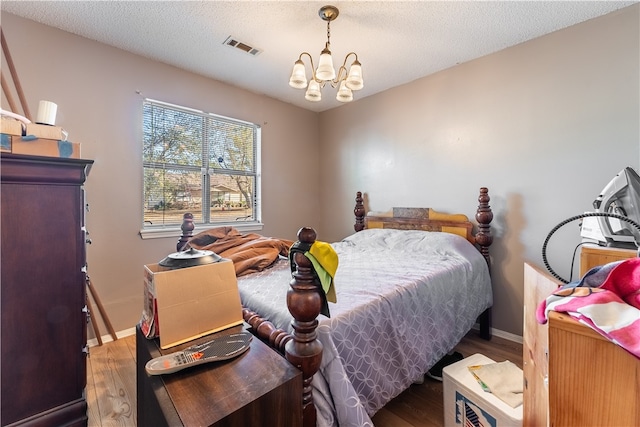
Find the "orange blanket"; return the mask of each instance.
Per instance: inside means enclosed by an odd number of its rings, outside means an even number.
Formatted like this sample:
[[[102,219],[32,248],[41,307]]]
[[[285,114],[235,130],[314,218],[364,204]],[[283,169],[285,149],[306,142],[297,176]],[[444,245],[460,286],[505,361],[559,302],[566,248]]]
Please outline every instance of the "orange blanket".
[[[236,229],[232,227],[218,227],[201,232],[192,237],[187,244],[187,247],[192,247],[196,249],[212,251],[224,258],[231,259],[235,265],[236,277],[255,272],[261,271],[270,266],[277,260],[279,255],[288,256],[289,249],[294,242],[290,240],[267,237],[254,233],[242,234]]]

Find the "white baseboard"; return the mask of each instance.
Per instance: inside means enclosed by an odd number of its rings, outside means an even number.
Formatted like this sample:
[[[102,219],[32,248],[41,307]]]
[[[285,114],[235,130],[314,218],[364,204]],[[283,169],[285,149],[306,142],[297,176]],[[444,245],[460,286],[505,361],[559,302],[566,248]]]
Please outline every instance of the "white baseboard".
[[[491,328],[491,334],[494,336],[508,340],[514,342],[521,344],[523,344],[523,337],[521,336],[504,331],[495,328]],[[476,323],[472,329],[477,330],[479,330],[479,325],[477,324]]]
[[[127,337],[135,334],[137,328],[133,327],[122,331],[116,332],[116,336],[118,339]],[[93,338],[86,341],[89,347],[98,346],[99,344],[97,338]],[[113,337],[110,335],[103,335],[101,337],[103,344],[114,341]]]
[[[523,337],[518,335],[513,334],[508,332],[493,328],[492,329],[492,335],[501,338],[514,342],[521,344],[523,344]]]

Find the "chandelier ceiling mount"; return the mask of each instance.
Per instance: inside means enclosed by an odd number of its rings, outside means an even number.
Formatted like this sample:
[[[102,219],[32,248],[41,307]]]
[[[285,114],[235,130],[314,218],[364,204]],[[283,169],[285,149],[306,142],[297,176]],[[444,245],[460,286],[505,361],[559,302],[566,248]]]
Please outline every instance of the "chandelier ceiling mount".
[[[327,21],[329,22],[334,20],[338,17],[339,13],[339,9],[337,7],[329,5],[328,5],[321,7],[318,12],[319,15],[322,20]]]

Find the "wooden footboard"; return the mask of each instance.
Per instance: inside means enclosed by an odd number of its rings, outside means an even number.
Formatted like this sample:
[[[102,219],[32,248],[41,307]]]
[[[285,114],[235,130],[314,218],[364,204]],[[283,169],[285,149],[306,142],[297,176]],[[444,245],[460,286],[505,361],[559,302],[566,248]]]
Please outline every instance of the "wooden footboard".
[[[316,329],[318,325],[317,317],[320,313],[322,305],[322,299],[319,293],[323,290],[313,274],[313,267],[310,260],[301,253],[296,253],[292,259],[296,265],[287,295],[287,306],[293,318],[292,324],[293,330],[292,334],[278,328],[255,312],[243,307],[243,319],[252,327],[252,333],[281,354],[293,365],[302,371],[303,383],[303,426],[308,427],[316,427],[317,413],[313,399],[311,383],[314,375],[320,367],[323,346],[317,338]],[[186,212],[183,217],[182,234],[177,244],[177,250],[181,251],[193,236],[194,227],[192,214]],[[311,245],[316,241],[316,232],[311,228],[304,227],[297,232],[298,241]]]
[[[317,338],[316,329],[318,325],[317,318],[321,311],[322,301],[320,294],[321,286],[315,279],[311,262],[304,254],[297,252],[293,258],[296,268],[287,293],[287,306],[293,318],[292,325],[294,330],[292,335],[279,329],[256,313],[244,308],[243,315],[245,321],[251,325],[255,334],[265,342],[285,356],[288,361],[302,371],[303,377],[303,426],[308,427],[315,426],[317,415],[313,399],[311,383],[314,375],[320,367],[323,346]],[[316,238],[316,233],[313,229],[305,227],[299,230],[297,236],[299,241],[310,245],[314,243]]]

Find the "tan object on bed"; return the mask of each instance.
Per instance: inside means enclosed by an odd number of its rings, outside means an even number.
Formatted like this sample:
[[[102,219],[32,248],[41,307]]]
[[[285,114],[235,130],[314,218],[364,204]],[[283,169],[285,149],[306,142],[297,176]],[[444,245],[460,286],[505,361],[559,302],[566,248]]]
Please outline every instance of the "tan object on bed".
[[[289,250],[294,241],[267,237],[254,233],[242,234],[236,229],[230,226],[213,228],[199,233],[190,239],[187,245],[196,249],[212,251],[224,258],[232,259],[237,277],[254,272],[261,271],[270,266],[278,259],[279,255],[288,256]]]

